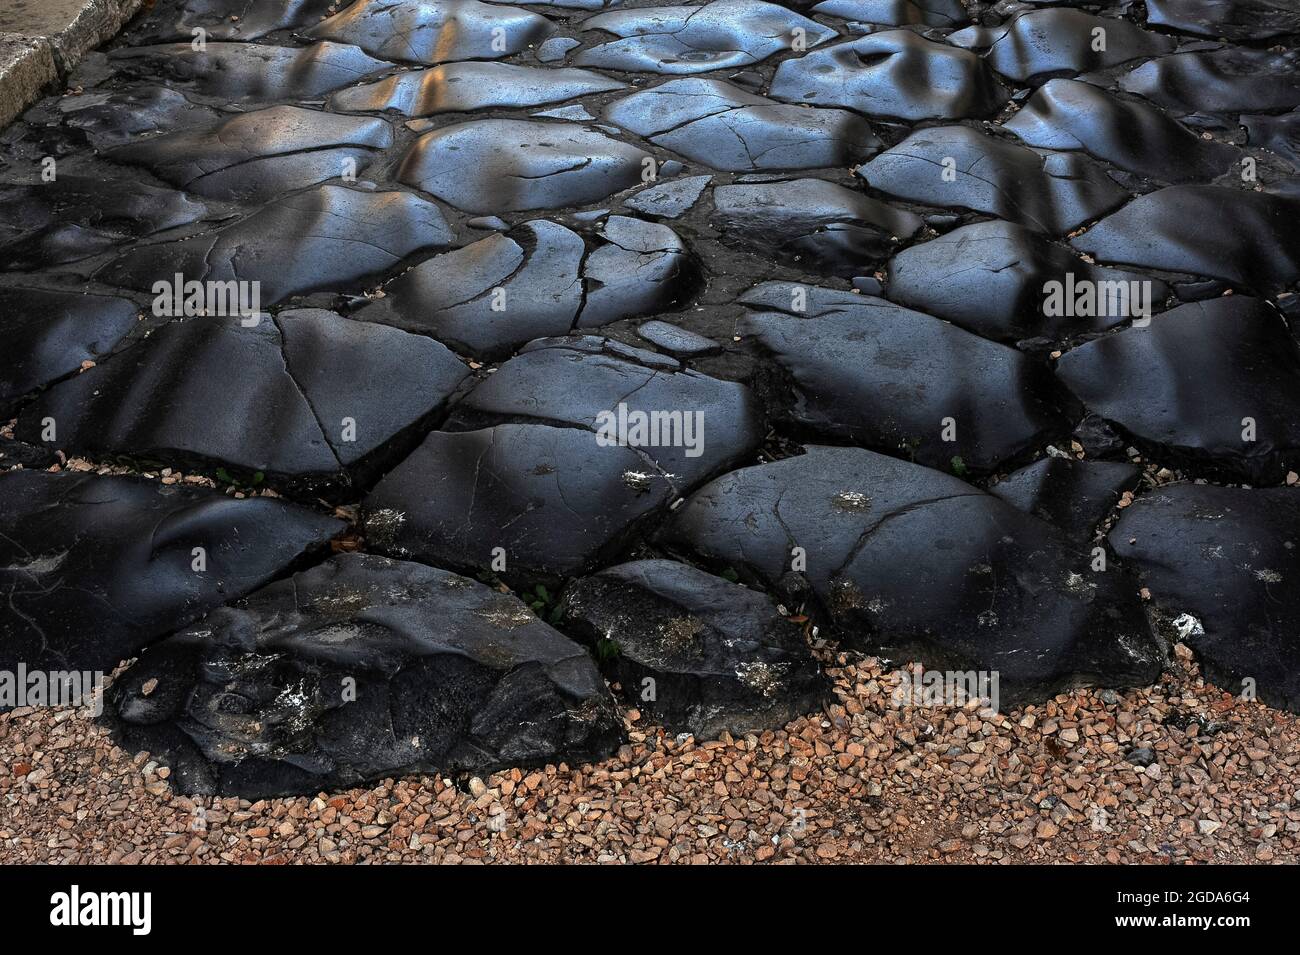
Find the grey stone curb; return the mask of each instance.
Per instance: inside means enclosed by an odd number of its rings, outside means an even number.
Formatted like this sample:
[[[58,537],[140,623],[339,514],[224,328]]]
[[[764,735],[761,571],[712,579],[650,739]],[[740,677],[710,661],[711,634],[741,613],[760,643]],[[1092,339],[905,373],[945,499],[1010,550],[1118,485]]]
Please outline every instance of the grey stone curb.
[[[51,84],[67,76],[86,53],[116,35],[143,4],[144,0],[0,0],[0,127],[5,126],[19,115]]]

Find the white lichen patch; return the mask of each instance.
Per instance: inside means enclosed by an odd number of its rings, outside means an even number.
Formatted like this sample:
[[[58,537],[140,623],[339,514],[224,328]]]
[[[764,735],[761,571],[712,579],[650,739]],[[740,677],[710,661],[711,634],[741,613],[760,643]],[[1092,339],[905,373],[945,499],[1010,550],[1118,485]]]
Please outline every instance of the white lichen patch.
[[[524,606],[512,600],[505,600],[477,608],[473,611],[475,615],[484,619],[495,626],[505,629],[513,629],[536,622],[538,618]]]
[[[1072,594],[1082,597],[1089,598],[1095,594],[1097,587],[1095,583],[1087,579],[1081,574],[1074,572],[1069,572],[1066,577],[1065,584],[1065,589]]]
[[[1204,635],[1204,628],[1198,618],[1188,613],[1182,613],[1171,622],[1177,633],[1180,641],[1189,637]]]
[[[34,575],[41,575],[50,573],[58,569],[66,559],[69,551],[65,550],[53,554],[36,557],[24,562],[20,562],[0,569],[7,572],[22,573]]]
[[[832,500],[834,506],[842,510],[861,512],[867,511],[871,505],[871,497],[859,491],[846,490],[836,493]]]
[[[789,669],[789,664],[780,663],[772,664],[755,661],[749,661],[737,665],[735,672],[739,681],[748,688],[768,698],[778,695],[784,685],[786,673]]]
[[[644,472],[629,470],[622,473],[622,481],[629,487],[635,490],[641,491],[645,491],[650,489],[652,479],[654,475]]]
[[[406,513],[390,508],[383,508],[370,513],[367,517],[365,524],[366,535],[373,542],[384,544],[391,544],[406,522]]]

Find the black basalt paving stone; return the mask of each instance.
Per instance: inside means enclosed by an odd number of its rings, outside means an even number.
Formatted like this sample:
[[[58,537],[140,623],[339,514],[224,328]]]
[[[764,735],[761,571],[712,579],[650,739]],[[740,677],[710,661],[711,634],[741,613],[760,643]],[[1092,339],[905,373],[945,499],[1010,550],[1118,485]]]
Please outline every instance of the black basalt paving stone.
[[[664,439],[680,438],[674,443],[637,444],[634,433],[627,436],[651,471],[663,475],[671,486],[680,491],[738,462],[757,449],[763,435],[759,406],[747,386],[682,369],[676,359],[591,336],[538,340],[501,367],[457,405],[448,426],[477,426],[508,421],[540,421],[602,432],[606,420],[602,415],[619,415],[621,405],[626,407],[629,430],[637,415],[675,414],[683,420],[682,430],[661,435]],[[694,416],[690,435],[685,431],[685,416]]]
[[[1099,525],[1115,506],[1124,491],[1137,491],[1142,473],[1128,462],[1081,461],[1070,458],[1047,457],[1011,474],[990,489],[992,493],[1013,506],[1059,527],[1074,540],[1084,541],[1091,540]]]
[[[377,152],[393,145],[393,132],[385,120],[367,117],[349,117],[291,106],[277,106],[262,110],[236,114],[208,127],[184,130],[110,149],[103,156],[112,162],[145,166],[162,180],[204,197],[249,202],[267,201],[285,193],[365,169]]]
[[[1300,468],[1300,348],[1277,312],[1262,300],[1235,295],[1182,305],[1153,319],[1150,326],[1129,329],[1066,353],[1057,365],[1057,374],[1087,407],[1170,458],[1256,483],[1280,481],[1289,469]]]
[[[634,448],[599,444],[596,434],[583,428],[528,424],[504,424],[486,429],[459,433],[435,432],[377,485],[364,501],[366,540],[372,550],[440,565],[488,571],[502,554],[507,562],[503,576],[521,575],[572,576],[609,562],[626,545],[638,520],[667,506],[672,488]]]
[[[969,22],[969,16],[959,0],[825,0],[812,8],[814,13],[841,17],[851,21],[904,26],[909,25],[955,27]]]
[[[460,351],[482,357],[493,357],[534,338],[567,333],[572,327],[584,299],[580,268],[586,247],[580,235],[556,223],[538,219],[522,224],[513,234],[494,234],[457,250],[430,258],[384,286],[385,296],[360,310],[355,317],[363,321],[380,322],[438,338]]]
[[[724,234],[724,241],[784,257],[792,257],[810,271],[850,278],[889,256],[896,247],[921,230],[924,224],[920,217],[837,184],[817,179],[799,179],[779,182],[723,185],[713,189],[714,211],[710,222]]]
[[[555,8],[554,15],[565,15],[570,11],[597,11],[618,4],[619,0],[540,0],[529,4],[530,6]],[[489,0],[489,2],[496,3],[504,2],[504,0]]]
[[[307,27],[328,14],[330,6],[337,6],[337,0],[279,0],[270,4],[253,0],[157,0],[142,17],[128,28],[127,35],[132,41],[183,39],[188,43],[194,39],[194,29],[201,28],[208,39],[218,40],[254,40],[280,29]]]
[[[268,101],[285,99],[310,100],[396,67],[394,63],[370,57],[353,45],[321,41],[300,48],[236,42],[210,42],[197,51],[190,43],[120,48],[109,54],[118,70],[155,78],[165,78],[169,86],[181,86],[201,96],[220,97],[230,101]]]
[[[0,475],[0,590],[7,598],[0,606],[0,669],[13,673],[17,662],[29,667],[110,671],[156,638],[267,582],[304,554],[344,529],[344,523],[268,498],[237,499],[198,488],[163,485],[137,478],[21,470]]]
[[[0,336],[6,345],[0,356],[0,414],[8,414],[22,397],[78,370],[83,362],[96,360],[111,351],[135,326],[139,309],[133,301],[116,297],[67,291],[50,291],[32,288],[0,287]]]
[[[850,108],[868,116],[909,120],[950,119],[986,116],[1006,102],[1008,93],[981,58],[969,51],[927,40],[905,29],[872,34],[854,41],[826,47],[780,64],[771,83],[771,96],[781,100]]]
[[[1232,40],[1260,40],[1292,34],[1300,34],[1300,9],[1293,0],[1146,0],[1148,23],[1192,34]]]
[[[1177,484],[1152,491],[1127,508],[1109,538],[1114,549],[1137,573],[1157,606],[1195,653],[1205,676],[1230,693],[1239,694],[1251,689],[1268,704],[1300,711],[1300,589],[1293,584],[1300,575],[1300,496],[1292,489],[1246,489]]]
[[[720,80],[683,77],[616,101],[604,110],[604,119],[677,153],[720,170],[735,171],[837,167],[873,155],[882,145],[865,121],[851,112],[837,109],[811,109],[794,105],[776,103]]]
[[[921,658],[928,668],[974,669],[998,673],[1001,709],[1050,696],[1076,684],[1146,685],[1160,673],[1160,652],[1149,632],[1133,587],[1118,571],[1092,572],[1087,547],[1071,543],[1062,531],[948,475],[860,448],[810,447],[806,454],[732,472],[703,487],[674,513],[661,536],[668,546],[686,549],[770,586],[790,584],[797,546],[806,560],[805,578],[838,637],[849,646],[898,661]]]
[[[89,94],[60,101],[58,105],[65,115],[64,123],[67,127],[81,131],[93,147],[103,149],[133,141],[145,136],[213,122],[221,115],[213,108],[193,103],[177,91],[159,86],[142,86],[106,94]]]
[[[918,131],[855,170],[872,188],[899,197],[931,205],[969,209],[997,216],[1057,236],[1118,206],[1129,195],[1109,177],[1103,167],[1087,157],[1074,153],[1038,151],[1008,140],[995,138],[966,126],[946,126]]]
[[[1300,199],[1213,185],[1173,186],[1139,197],[1071,241],[1075,247],[1103,261],[1219,278],[1265,292],[1277,291],[1300,278]]]
[[[159,281],[172,282],[179,273],[187,282],[259,282],[261,305],[267,308],[293,295],[321,289],[361,291],[365,281],[393,269],[414,252],[448,247],[453,237],[438,206],[405,192],[368,192],[328,184],[306,192],[286,196],[227,226],[176,242],[139,245],[99,270],[96,278],[113,285],[150,292]]]
[[[666,310],[683,301],[696,287],[695,275],[685,245],[677,234],[666,226],[623,216],[610,216],[598,234],[603,242],[590,253],[582,267],[587,293],[576,324],[576,328],[591,329],[629,317]]]
[[[770,597],[671,560],[643,560],[613,567],[577,581],[564,591],[560,624],[594,648],[609,640],[615,647],[606,660],[606,670],[641,711],[673,733],[688,732],[700,739],[779,728],[831,698],[830,686],[810,652],[800,628],[782,617]],[[643,699],[646,688],[653,688],[653,699]]]
[[[643,323],[636,331],[639,337],[660,349],[681,357],[690,357],[713,353],[721,350],[721,346],[713,340],[684,328],[665,322],[656,320]]]
[[[621,741],[618,714],[596,667],[580,646],[546,625],[516,598],[443,570],[351,553],[266,588],[148,650],[116,683],[110,696],[110,713],[119,739],[132,749],[143,747],[171,764],[178,790],[192,794],[236,794],[250,798],[307,794],[350,787],[384,777],[433,772],[482,774],[505,767],[594,760],[608,755]]]
[[[640,191],[622,203],[626,208],[648,215],[664,218],[675,218],[684,214],[694,206],[711,180],[712,176],[696,176],[654,184]]]
[[[0,185],[0,269],[26,270],[79,261],[101,253],[132,238],[141,238],[198,221],[208,211],[202,203],[174,190],[153,186],[127,175],[102,177],[64,172],[55,181],[29,185]]]
[[[1178,44],[1173,38],[1145,30],[1125,20],[1095,16],[1075,9],[1050,9],[1027,12],[998,27],[971,27],[950,35],[947,42],[974,49],[987,49],[986,58],[994,70],[1014,79],[1025,80],[1056,74],[1078,74],[1116,65],[1132,60],[1171,52]]]
[[[1240,120],[1247,130],[1250,144],[1268,149],[1287,160],[1295,168],[1300,170],[1300,110],[1278,116],[1256,115],[1241,115]]]
[[[619,216],[609,217],[589,255],[581,235],[547,219],[528,222],[509,234],[495,234],[462,248],[427,260],[384,287],[385,296],[355,313],[358,319],[388,324],[432,336],[467,354],[495,358],[532,339],[563,334],[575,327],[587,328],[664,309],[687,296],[695,286],[682,241],[667,227]]]
[[[1159,110],[1138,101],[1120,99],[1089,84],[1066,79],[1054,79],[1041,86],[1004,126],[1027,145],[1046,149],[1079,150],[1147,178],[1173,183],[1212,180],[1227,173],[1244,155],[1232,147],[1204,140]]]
[[[1135,327],[1076,348],[1059,359],[1056,371],[1063,382],[1093,411],[1115,423],[1145,445],[1157,448],[1164,457],[1258,483],[1279,481],[1288,469],[1300,467],[1300,349],[1278,313],[1261,300],[1236,295],[1183,305],[1154,318],[1148,327]]]
[[[798,424],[828,436],[870,446],[938,468],[964,467],[982,473],[1039,445],[1053,426],[1063,425],[1042,398],[1052,393],[1048,374],[1019,352],[985,340],[934,318],[870,296],[842,293],[831,311],[824,296],[820,315],[769,312],[748,316],[739,322],[739,334],[754,336],[788,374],[794,398],[789,414]],[[772,294],[790,304],[791,297],[774,288]],[[949,419],[956,431],[945,435]]]
[[[1278,51],[1229,46],[1217,49],[1186,52],[1160,57],[1136,67],[1119,80],[1119,86],[1177,114],[1200,112],[1214,113],[1277,112],[1300,107],[1300,51],[1289,49]]]
[[[1134,317],[1133,285],[1128,284],[1129,298],[1102,294],[1097,297],[1097,307],[1092,314],[1047,314],[1044,307],[1053,282],[1060,283],[1063,295],[1071,274],[1075,283],[1116,283],[1149,282],[1150,304],[1158,310],[1168,293],[1167,285],[1140,274],[1094,266],[1028,228],[1003,221],[973,223],[902,251],[889,261],[888,298],[952,322],[987,338],[1011,343],[1035,337],[1058,341],[1082,334],[1105,330]]]
[[[648,153],[589,128],[573,124],[499,119],[488,119],[444,127],[424,134],[404,157],[396,172],[399,180],[430,193],[462,210],[482,214],[568,207],[598,201],[618,191],[640,183]]]
[[[836,36],[834,30],[778,5],[757,0],[715,0],[699,6],[665,6],[613,11],[596,15],[580,24],[585,31],[602,31],[620,38],[582,50],[573,60],[574,65],[614,70],[668,74],[691,74],[727,68],[739,68],[758,63],[779,52],[794,49],[797,41],[809,49]]]
[[[498,59],[521,52],[547,38],[554,30],[553,24],[544,16],[513,6],[476,0],[405,0],[397,4],[389,0],[357,0],[349,6],[307,31],[308,36],[352,44],[373,55],[387,59],[429,64],[475,59]]]
[[[331,98],[331,108],[338,110],[373,111],[391,110],[412,117],[428,116],[448,112],[465,112],[496,107],[521,108],[566,101],[580,96],[624,88],[626,83],[586,70],[558,68],[541,68],[494,62],[466,62],[445,64],[425,70],[406,72],[372,83],[340,91]]]
[[[35,443],[41,440],[44,419],[53,419],[57,429],[53,445],[98,457],[127,455],[177,464],[196,461],[316,484],[347,480],[344,472],[441,407],[469,371],[439,343],[382,326],[353,322],[322,310],[288,310],[248,328],[238,318],[196,318],[165,324],[136,346],[46,392],[19,417],[18,437]]]

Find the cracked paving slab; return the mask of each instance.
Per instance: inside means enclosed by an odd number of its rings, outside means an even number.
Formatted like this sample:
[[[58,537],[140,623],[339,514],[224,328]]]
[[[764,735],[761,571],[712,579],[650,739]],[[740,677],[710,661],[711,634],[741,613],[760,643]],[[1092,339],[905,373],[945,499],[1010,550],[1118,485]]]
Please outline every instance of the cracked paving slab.
[[[990,115],[1005,103],[1010,92],[998,82],[985,60],[973,53],[924,38],[904,29],[875,33],[851,42],[831,45],[780,63],[772,80],[771,96],[787,102],[848,108],[871,117],[902,120],[949,120]]]
[[[745,578],[794,593],[804,588],[821,603],[843,642],[899,661],[921,655],[928,665],[999,672],[1002,701],[1037,697],[1080,682],[1146,683],[1160,671],[1160,656],[1133,591],[1117,575],[1090,571],[1085,547],[1072,543],[1061,531],[950,475],[859,448],[808,447],[804,455],[731,472],[698,490],[664,527],[664,541],[719,566],[731,566]],[[791,575],[791,547],[807,548],[807,571]]]
[[[182,88],[201,96],[222,98],[229,102],[262,102],[286,99],[313,99],[396,67],[395,63],[368,56],[355,46],[323,40],[304,47],[286,47],[238,42],[211,42],[196,50],[191,43],[119,48],[110,54],[114,67],[128,75],[166,79],[169,88]]]
[[[392,0],[358,0],[351,5],[308,30],[309,36],[355,45],[371,55],[386,59],[432,65],[459,60],[496,59],[517,53],[547,38],[554,30],[553,24],[545,17],[514,6],[470,0],[407,0],[399,3]]]
[[[49,420],[57,426],[56,446],[97,458],[121,454],[178,466],[201,462],[312,487],[351,480],[352,473],[398,435],[439,411],[468,371],[442,344],[386,326],[353,322],[323,310],[285,310],[273,320],[208,317],[171,322],[107,362],[50,389],[19,415],[17,432],[23,440],[41,441]]]
[[[345,554],[254,593],[150,648],[112,689],[110,704],[115,730],[126,745],[166,754],[177,771],[177,787],[190,794],[237,794],[259,797],[342,788],[378,778],[433,771],[487,773],[503,767],[605,757],[622,741],[620,722],[604,682],[584,649],[540,620],[520,600],[444,570],[362,554]],[[351,704],[340,690],[349,680],[357,691]]]
[[[740,183],[717,186],[713,191],[714,211],[711,223],[723,233],[724,241],[805,262],[807,272],[848,277],[862,274],[923,228],[923,220],[915,213],[884,203],[838,184],[819,179],[800,179],[763,183]]]
[[[157,177],[189,192],[206,197],[242,202],[260,202],[334,178],[350,170],[354,174],[365,169],[378,153],[394,143],[392,128],[382,119],[363,117],[353,118],[291,106],[277,106],[262,110],[237,114],[210,127],[189,129],[106,150],[102,155],[111,162],[145,166]]]
[[[567,207],[599,201],[616,192],[642,182],[643,162],[652,158],[649,153],[588,127],[567,123],[491,119],[446,126],[423,135],[404,156],[397,170],[397,178],[467,212],[486,214]]]
[[[307,191],[284,196],[229,225],[179,241],[137,246],[101,268],[95,275],[101,281],[127,289],[153,290],[159,281],[169,282],[177,274],[203,282],[259,282],[261,305],[272,306],[292,295],[321,289],[361,291],[365,282],[396,268],[406,257],[418,251],[447,248],[454,238],[439,207],[408,192],[371,192],[329,184]]]
[[[122,173],[105,178],[68,172],[58,182],[57,188],[49,189],[43,184],[0,184],[0,269],[25,271],[46,266],[82,261],[137,239],[197,222],[208,212],[203,202],[171,189],[158,187]]]
[[[917,132],[855,170],[871,187],[893,196],[937,206],[964,208],[993,215],[1058,236],[1121,205],[1129,195],[1107,174],[1104,166],[1076,153],[1039,151],[984,134],[966,126],[943,126]]]
[[[785,722],[829,699],[829,684],[816,663],[798,626],[785,618],[771,598],[684,564],[666,560],[643,560],[615,566],[579,580],[564,591],[560,618],[593,650],[608,642],[618,649],[607,656],[606,670],[612,682],[636,691],[650,678],[656,690],[653,701],[636,700],[671,732],[688,732],[703,739],[727,733],[742,734]]]
[[[10,673],[20,661],[29,667],[110,671],[149,643],[228,601],[254,591],[307,552],[319,548],[346,526],[341,522],[283,502],[266,499],[237,500],[205,489],[162,485],[139,478],[20,470],[0,475],[0,667]]]
[[[409,117],[429,116],[449,112],[468,112],[496,107],[520,108],[562,102],[586,95],[624,88],[627,84],[589,70],[557,68],[542,68],[494,62],[474,62],[443,64],[427,70],[406,72],[372,83],[340,91],[331,98],[331,108],[346,111],[393,111]]]
[[[595,232],[590,252],[582,235],[547,219],[526,222],[510,233],[495,233],[463,248],[430,258],[383,287],[383,296],[353,314],[358,320],[380,322],[436,338],[461,352],[481,358],[498,358],[535,339],[568,333],[667,309],[688,297],[697,285],[684,243],[669,227],[613,215]]]
[[[754,308],[775,307],[784,311],[762,311],[742,318],[739,329],[770,353],[789,380],[774,385],[776,413],[786,415],[806,429],[939,468],[958,467],[984,473],[1041,445],[1063,422],[1052,404],[1047,373],[1015,349],[995,344],[930,316],[869,296],[823,289],[813,300],[816,313],[790,311],[794,288],[780,283],[757,287],[740,300]],[[955,439],[932,427],[933,422],[950,416]]]
[[[1241,294],[1185,304],[1153,318],[1148,327],[1134,327],[1067,352],[1057,364],[1058,377],[1092,410],[1123,428],[1135,441],[1160,448],[1164,460],[1194,459],[1206,467],[1255,483],[1274,483],[1300,465],[1300,348],[1284,320],[1267,303]]]
[[[778,5],[757,0],[714,0],[701,6],[666,6],[612,11],[589,18],[581,24],[584,31],[601,31],[619,38],[582,50],[574,59],[574,65],[615,70],[669,74],[687,74],[754,65],[783,50],[793,50],[797,41],[809,49],[836,36],[832,29]]]
[[[714,169],[732,171],[812,168],[838,166],[870,156],[883,145],[867,123],[855,114],[840,109],[808,109],[792,105],[776,104],[724,81],[684,77],[616,101],[606,108],[604,118],[684,157],[709,164]]]

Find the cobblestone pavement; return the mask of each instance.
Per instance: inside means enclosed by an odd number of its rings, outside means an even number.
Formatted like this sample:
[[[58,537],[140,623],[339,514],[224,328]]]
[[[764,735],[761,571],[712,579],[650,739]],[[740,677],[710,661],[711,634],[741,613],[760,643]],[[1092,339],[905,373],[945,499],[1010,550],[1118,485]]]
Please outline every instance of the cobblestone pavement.
[[[1295,711],[1300,705],[1300,345],[1292,325],[1300,316],[1300,10],[1276,1],[963,5],[953,0],[715,1],[694,5],[385,0],[158,0],[0,138],[0,691],[0,842],[22,857],[153,859],[571,858],[641,861],[831,859],[1296,859]],[[52,701],[117,670],[94,724]],[[120,800],[150,804],[123,832]]]

